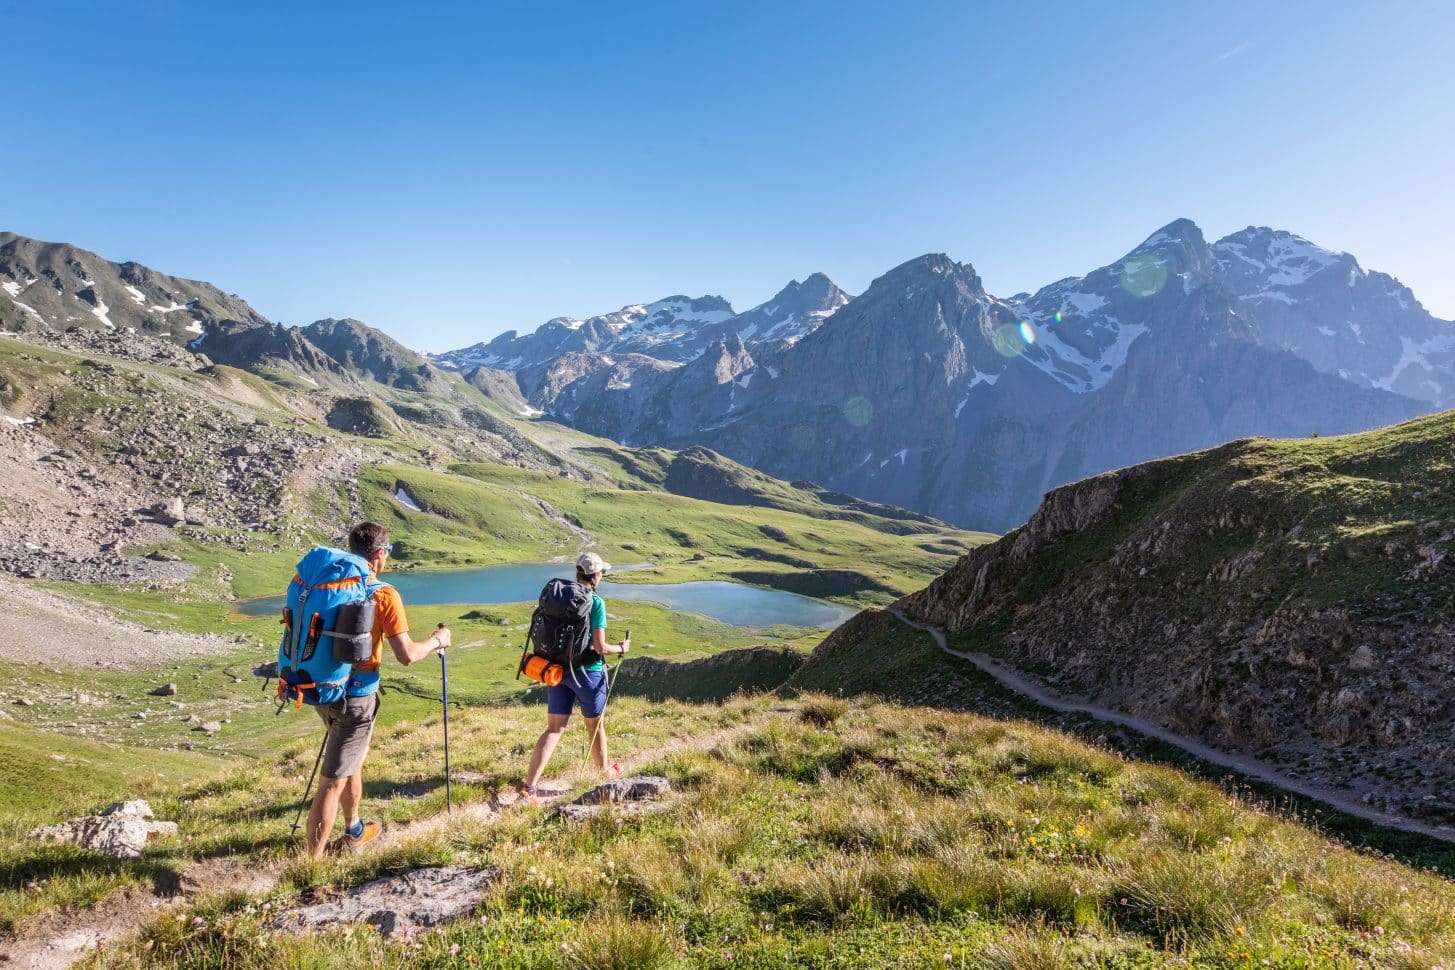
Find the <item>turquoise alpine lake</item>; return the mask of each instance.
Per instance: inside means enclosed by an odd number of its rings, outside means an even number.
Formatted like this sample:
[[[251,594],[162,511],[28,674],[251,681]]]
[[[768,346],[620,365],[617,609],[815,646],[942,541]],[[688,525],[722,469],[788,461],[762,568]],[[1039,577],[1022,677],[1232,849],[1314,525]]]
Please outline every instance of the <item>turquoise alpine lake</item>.
[[[723,581],[700,581],[660,584],[615,583],[608,580],[597,590],[609,603],[622,600],[656,602],[674,611],[700,614],[730,625],[749,627],[789,626],[835,628],[857,612],[853,608],[792,593]],[[386,573],[383,578],[400,591],[406,605],[483,604],[534,602],[546,582],[553,577],[574,578],[572,564],[504,564],[474,569]],[[250,616],[275,615],[285,603],[282,595],[240,602],[238,612]]]

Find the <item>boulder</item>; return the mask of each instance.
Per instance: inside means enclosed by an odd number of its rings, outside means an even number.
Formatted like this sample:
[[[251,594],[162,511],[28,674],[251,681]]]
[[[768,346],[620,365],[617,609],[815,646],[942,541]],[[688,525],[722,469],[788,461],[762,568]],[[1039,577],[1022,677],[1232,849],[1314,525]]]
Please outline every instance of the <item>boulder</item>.
[[[179,497],[174,497],[152,505],[151,511],[154,519],[161,524],[172,526],[180,525],[186,522],[187,514],[183,500]]]
[[[608,781],[584,793],[573,802],[559,806],[556,811],[565,821],[579,823],[601,815],[610,804],[615,815],[631,817],[663,810],[671,806],[671,802],[661,800],[671,792],[670,784],[666,778],[659,776],[639,776]]]
[[[176,823],[156,820],[148,803],[142,800],[115,803],[97,815],[73,819],[56,825],[38,827],[29,833],[30,838],[73,843],[112,858],[140,858],[146,845],[152,837],[176,835],[178,830]]]
[[[179,692],[175,683],[168,683],[158,686],[148,693],[152,695],[157,696],[174,696]]]
[[[296,932],[316,931],[337,925],[353,925],[361,922],[373,926],[385,937],[410,936],[417,930],[437,926],[472,913],[499,875],[498,868],[481,869],[458,865],[418,869],[374,880],[349,891],[335,900],[319,902],[281,914],[273,923],[274,929]]]
[[[665,795],[671,791],[670,782],[663,776],[639,776],[637,777],[616,779],[601,784],[583,794],[576,800],[576,804],[589,805],[651,800]]]

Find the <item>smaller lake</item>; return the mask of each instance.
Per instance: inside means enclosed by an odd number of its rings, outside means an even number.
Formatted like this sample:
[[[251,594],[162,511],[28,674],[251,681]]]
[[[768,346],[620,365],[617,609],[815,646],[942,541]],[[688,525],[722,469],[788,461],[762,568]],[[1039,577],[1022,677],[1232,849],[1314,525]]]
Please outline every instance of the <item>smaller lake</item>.
[[[654,602],[675,611],[697,613],[731,625],[757,627],[780,625],[833,628],[858,612],[852,608],[783,591],[721,581],[699,581],[663,584],[629,584],[606,581],[597,590],[609,604],[621,600]],[[573,564],[546,564],[534,563],[427,572],[389,572],[383,577],[400,591],[407,607],[444,604],[492,604],[534,602],[549,578],[574,578]],[[277,596],[239,602],[238,612],[252,617],[277,615],[286,598]]]

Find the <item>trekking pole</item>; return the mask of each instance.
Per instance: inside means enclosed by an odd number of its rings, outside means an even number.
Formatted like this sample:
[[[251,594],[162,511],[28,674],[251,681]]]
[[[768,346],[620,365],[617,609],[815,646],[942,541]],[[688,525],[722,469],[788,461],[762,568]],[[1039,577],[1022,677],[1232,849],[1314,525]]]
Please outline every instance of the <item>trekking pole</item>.
[[[624,653],[607,678],[607,688],[602,709],[596,728],[588,742],[587,755],[589,759],[593,749],[596,738],[604,725],[605,716],[610,697],[614,688],[614,682],[625,660]],[[631,630],[626,631],[625,641],[629,642],[631,638]]]
[[[329,738],[329,730],[326,728],[323,740],[321,744],[301,802],[294,822],[291,827],[291,831],[294,837],[301,826],[301,819],[305,808],[308,804],[308,797],[319,768],[323,754]]]
[[[445,649],[439,649],[438,654],[440,659],[442,683],[442,699],[444,734],[444,765],[447,801],[447,814],[452,812],[452,800],[449,746],[448,687],[446,653]],[[442,629],[446,626],[442,621],[436,629]]]

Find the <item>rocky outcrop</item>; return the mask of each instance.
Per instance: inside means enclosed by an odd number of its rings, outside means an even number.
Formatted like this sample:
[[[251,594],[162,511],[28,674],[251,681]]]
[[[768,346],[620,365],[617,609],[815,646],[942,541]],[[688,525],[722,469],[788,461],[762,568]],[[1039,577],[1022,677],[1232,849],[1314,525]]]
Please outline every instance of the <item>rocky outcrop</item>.
[[[177,835],[178,829],[176,822],[157,821],[148,803],[142,800],[114,803],[97,815],[73,819],[55,825],[38,827],[28,834],[33,839],[69,842],[111,858],[126,859],[140,858],[149,841],[157,837]]]
[[[448,387],[442,376],[422,357],[381,332],[357,320],[331,318],[314,322],[301,330],[301,335],[333,359],[345,370],[391,387],[419,393],[447,393]]]
[[[372,438],[386,438],[400,433],[401,427],[395,415],[388,406],[371,397],[340,397],[334,401],[326,417],[327,424],[332,429],[353,435]]]
[[[1342,787],[1390,811],[1426,821],[1455,822],[1455,711],[1447,687],[1455,673],[1447,604],[1455,599],[1455,569],[1447,565],[1455,543],[1455,486],[1435,456],[1455,450],[1455,411],[1350,439],[1279,442],[1252,440],[1110,473],[1054,490],[1024,526],[966,555],[951,570],[897,605],[910,617],[948,630],[952,646],[992,655],[1065,694],[1084,697],[1220,748],[1283,765],[1294,775]]]
[[[589,790],[570,803],[557,806],[557,813],[568,822],[581,823],[610,811],[618,817],[632,817],[664,810],[671,807],[668,797],[671,793],[671,785],[664,776],[637,776],[607,781]]]
[[[272,924],[274,929],[297,933],[321,931],[333,926],[364,924],[374,927],[385,938],[408,938],[422,930],[442,925],[468,915],[475,910],[499,878],[499,869],[449,865],[416,869],[376,879],[348,891],[336,899],[320,901],[281,913]]]

